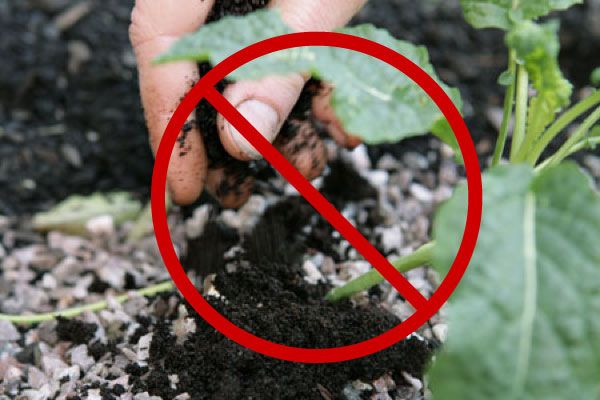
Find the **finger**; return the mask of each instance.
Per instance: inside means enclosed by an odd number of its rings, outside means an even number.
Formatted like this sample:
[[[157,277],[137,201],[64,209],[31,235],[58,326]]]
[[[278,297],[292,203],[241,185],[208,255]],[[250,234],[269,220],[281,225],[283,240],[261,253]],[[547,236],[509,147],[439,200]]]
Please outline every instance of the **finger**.
[[[332,85],[325,83],[321,83],[321,87],[313,98],[312,101],[312,110],[314,117],[323,123],[329,134],[335,141],[340,146],[352,149],[362,143],[361,139],[353,135],[346,132],[336,115],[331,102],[333,87]]]
[[[226,88],[224,95],[237,109],[269,142],[273,142],[283,123],[296,103],[299,97],[306,79],[298,73],[286,76],[273,76],[255,81],[244,80],[231,85]],[[240,160],[248,160],[257,159],[261,157],[257,150],[225,119],[219,114],[218,121],[219,133],[221,141],[228,153]]]
[[[304,121],[293,120],[286,123],[274,143],[274,145],[287,160],[308,180],[313,180],[322,174],[327,162],[327,154],[325,146],[314,127],[308,120]]]
[[[293,75],[268,77],[259,81],[241,81],[229,86],[224,95],[257,130],[268,140],[272,142],[298,99],[307,77],[297,74]],[[279,8],[283,18],[292,28],[298,31],[330,30],[345,25],[351,18],[364,4],[366,0],[273,0],[269,6]],[[234,157],[240,160],[259,159],[260,155],[248,141],[220,115],[219,120],[219,130],[221,141],[228,152]]]
[[[239,208],[245,203],[251,195],[255,179],[249,174],[247,165],[234,163],[233,165],[223,166],[211,169],[208,172],[206,184],[206,190],[225,208]]]
[[[215,0],[137,0],[132,13],[132,19],[129,32],[138,65],[141,98],[145,113],[152,149],[156,151],[166,127],[174,111],[187,92],[199,78],[197,65],[192,62],[181,62],[162,65],[154,65],[153,60],[168,49],[183,34],[195,31],[203,24]],[[191,204],[200,194],[205,180],[207,168],[205,150],[197,127],[193,124],[188,124],[188,128],[181,132],[177,143],[173,150],[167,176],[167,181],[173,200],[180,204]]]

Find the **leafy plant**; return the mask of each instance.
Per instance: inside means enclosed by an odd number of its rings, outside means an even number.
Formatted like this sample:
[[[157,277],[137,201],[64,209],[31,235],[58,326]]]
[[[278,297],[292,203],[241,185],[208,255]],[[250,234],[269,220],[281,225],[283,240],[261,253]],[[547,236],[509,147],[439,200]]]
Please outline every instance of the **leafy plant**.
[[[450,337],[429,375],[435,397],[443,400],[486,399],[597,399],[600,395],[600,321],[600,259],[600,198],[585,172],[565,159],[575,152],[596,146],[600,140],[600,91],[596,91],[568,109],[573,89],[559,68],[558,22],[535,23],[535,19],[556,10],[562,10],[582,0],[462,0],[466,19],[477,28],[491,27],[505,29],[509,69],[498,79],[506,88],[503,119],[490,169],[484,173],[484,212],[479,242],[469,269],[450,304]],[[431,131],[456,148],[456,143],[440,113],[410,81],[385,65],[339,49],[304,48],[280,52],[253,62],[232,74],[233,78],[254,78],[268,74],[304,71],[335,84],[333,107],[347,129],[370,143],[394,141]],[[259,40],[289,32],[272,10],[240,18],[227,18],[181,40],[158,61],[187,60],[218,62],[233,52]],[[441,207],[434,220],[434,241],[393,263],[401,272],[428,263],[444,275],[457,252],[459,233],[464,227],[466,204],[466,187],[459,187],[451,200]],[[432,73],[425,49],[394,39],[385,31],[364,25],[340,31],[374,40],[399,51]],[[329,293],[327,298],[333,301],[348,297],[381,282],[382,276],[375,269]],[[587,114],[558,150],[548,154],[548,144]],[[510,149],[506,150],[512,118],[514,122]],[[454,90],[445,88],[456,101],[459,97]],[[500,165],[506,152],[509,162]],[[599,80],[597,70],[591,80]]]
[[[597,399],[600,389],[600,323],[596,317],[600,307],[600,247],[596,244],[600,233],[600,201],[588,178],[575,164],[566,163],[537,173],[525,165],[500,166],[489,171],[484,178],[484,213],[479,240],[468,271],[455,294],[449,310],[451,316],[449,338],[430,373],[430,384],[437,399]],[[438,212],[434,228],[438,243],[432,264],[444,273],[452,261],[458,247],[456,230],[464,221],[466,210],[466,188],[462,187]]]

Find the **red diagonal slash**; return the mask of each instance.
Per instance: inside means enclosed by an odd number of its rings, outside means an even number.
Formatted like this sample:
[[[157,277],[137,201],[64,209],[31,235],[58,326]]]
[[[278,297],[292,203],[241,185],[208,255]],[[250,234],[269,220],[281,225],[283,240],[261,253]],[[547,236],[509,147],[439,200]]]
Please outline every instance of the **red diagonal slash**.
[[[397,271],[382,254],[377,251],[370,243],[332,204],[301,175],[282,154],[277,151],[270,142],[265,139],[243,115],[213,87],[206,89],[205,99],[211,103],[223,117],[229,121],[289,183],[293,185],[296,189],[315,209],[319,213],[375,268],[376,268],[415,309],[425,306],[428,300]]]

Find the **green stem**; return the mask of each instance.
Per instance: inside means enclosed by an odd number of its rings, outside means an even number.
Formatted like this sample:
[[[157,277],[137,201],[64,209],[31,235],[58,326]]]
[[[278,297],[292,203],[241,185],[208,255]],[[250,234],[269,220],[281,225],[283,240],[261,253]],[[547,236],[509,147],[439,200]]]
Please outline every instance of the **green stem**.
[[[588,138],[581,141],[572,147],[567,155],[567,157],[580,151],[586,149],[592,149],[596,146],[600,145],[600,137],[596,137],[592,138]],[[535,168],[535,172],[538,173],[544,169],[549,166],[550,162],[554,159],[549,158]]]
[[[533,149],[528,156],[528,162],[533,165],[537,163],[543,152],[550,143],[558,134],[575,120],[590,109],[600,103],[600,91],[597,90],[591,95],[584,99],[561,115],[546,131],[535,145]]]
[[[509,72],[513,79],[513,80],[506,90],[504,104],[503,118],[500,129],[498,140],[496,144],[495,150],[492,162],[492,166],[496,166],[500,161],[505,148],[510,122],[512,116],[515,92],[516,81],[515,77],[516,69],[516,55],[514,50],[510,50],[509,61]]]
[[[568,156],[567,157],[582,150],[587,149],[592,149],[599,145],[600,145],[600,137],[595,137],[593,138],[589,138],[582,141],[573,146],[569,152]]]
[[[108,308],[108,302],[104,300],[98,302],[54,312],[49,313],[26,315],[12,315],[0,314],[0,320],[5,320],[17,324],[29,325],[51,320],[60,317],[71,318],[79,315],[85,312],[97,312]],[[115,297],[115,301],[121,304],[125,302],[131,298],[131,294],[136,294],[140,296],[151,296],[163,292],[171,291],[174,287],[172,282],[168,281],[122,295]]]
[[[562,161],[571,154],[573,147],[583,140],[589,131],[600,118],[600,107],[597,107],[592,114],[590,114],[563,145],[550,159],[547,165],[552,166],[556,165]]]
[[[334,302],[350,297],[356,293],[366,290],[384,281],[383,277],[375,268],[347,283],[343,286],[333,289],[326,295],[325,299],[329,301]],[[411,254],[392,262],[395,269],[403,273],[431,262],[435,245],[435,242],[431,242],[424,245]]]
[[[514,161],[519,150],[525,138],[528,103],[529,78],[528,73],[524,66],[518,66],[516,93],[515,120],[515,124],[510,155],[511,161]]]

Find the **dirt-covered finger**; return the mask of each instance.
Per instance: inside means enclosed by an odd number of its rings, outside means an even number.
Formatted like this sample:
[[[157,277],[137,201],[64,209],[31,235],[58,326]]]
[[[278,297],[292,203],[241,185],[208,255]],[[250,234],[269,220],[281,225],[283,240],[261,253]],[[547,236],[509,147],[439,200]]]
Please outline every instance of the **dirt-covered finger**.
[[[157,56],[167,51],[176,40],[184,34],[197,30],[205,21],[215,0],[198,1],[194,0],[137,0],[132,12],[129,35],[135,53],[138,66],[141,97],[153,151],[156,151],[170,118],[184,96],[191,87],[199,78],[197,65],[192,62],[181,62],[162,65],[156,65],[152,62]],[[206,157],[204,148],[197,126],[190,124],[179,134],[178,143],[173,150],[167,179],[173,200],[180,204],[189,204],[198,197],[202,189],[206,174]]]
[[[285,76],[272,76],[259,80],[253,81],[243,80],[230,85],[224,90],[224,95],[251,124],[269,141],[273,142],[289,114],[296,103],[305,84],[305,77],[300,74],[293,74]],[[254,160],[262,158],[257,150],[225,119],[220,114],[218,120],[219,134],[224,147],[235,158],[241,160]]]
[[[153,55],[160,52],[159,48],[166,48],[170,45],[165,42],[157,43],[136,49],[140,80],[140,91],[152,148],[155,153],[174,111],[193,83],[198,77],[198,70],[196,65],[192,63],[178,63],[159,66],[150,65]],[[172,152],[167,175],[167,182],[174,202],[178,204],[188,204],[194,202],[201,192],[206,174],[207,163],[204,145],[196,124],[190,119],[179,135],[175,146]]]
[[[225,166],[221,166],[209,169],[206,182],[206,190],[225,208],[238,208],[245,204],[251,195],[255,180],[247,164],[236,160]]]
[[[306,179],[311,180],[316,178],[321,175],[327,163],[327,155],[326,148],[312,124],[309,120],[289,120],[283,127],[280,133],[274,143],[274,145],[281,153]]]
[[[325,127],[330,136],[335,140],[337,144],[348,149],[352,149],[362,143],[361,139],[347,132],[337,117],[332,105],[332,98],[333,86],[326,83],[320,83],[320,87],[315,89],[315,95],[312,100],[312,112],[315,118],[321,122]]]

